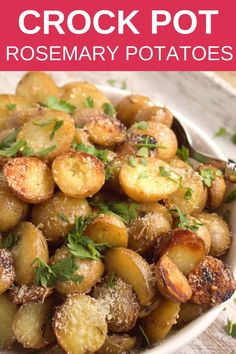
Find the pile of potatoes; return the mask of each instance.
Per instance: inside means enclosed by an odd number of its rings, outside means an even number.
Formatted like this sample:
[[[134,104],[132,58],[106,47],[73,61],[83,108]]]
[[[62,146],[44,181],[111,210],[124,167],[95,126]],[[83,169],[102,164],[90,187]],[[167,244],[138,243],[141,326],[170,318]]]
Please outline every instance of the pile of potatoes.
[[[177,155],[178,143],[172,128],[173,115],[167,108],[157,107],[149,98],[134,94],[123,98],[114,109],[106,96],[93,85],[85,82],[75,82],[58,87],[49,75],[41,72],[30,72],[25,75],[17,85],[15,95],[5,94],[0,95],[0,233],[0,350],[11,349],[17,341],[23,347],[45,354],[60,353],[83,354],[87,353],[114,354],[142,350],[164,339],[173,328],[179,328],[203,313],[207,309],[228,300],[235,291],[235,283],[230,270],[219,258],[228,251],[231,244],[231,234],[227,224],[215,211],[223,203],[226,185],[222,174],[212,166],[199,165],[197,169]],[[71,252],[66,243],[67,236],[74,229],[77,218],[88,220],[83,236],[97,244],[106,244],[110,247],[97,260],[74,256],[77,269],[74,274],[82,276],[81,281],[56,279],[52,287],[36,283],[37,258],[50,267],[69,256]],[[126,219],[118,212],[108,212],[103,208],[115,202],[127,209],[135,205],[133,216]],[[7,139],[16,132],[15,141],[6,147]],[[204,170],[210,177],[210,183],[204,183]],[[19,148],[11,153],[13,144]]]

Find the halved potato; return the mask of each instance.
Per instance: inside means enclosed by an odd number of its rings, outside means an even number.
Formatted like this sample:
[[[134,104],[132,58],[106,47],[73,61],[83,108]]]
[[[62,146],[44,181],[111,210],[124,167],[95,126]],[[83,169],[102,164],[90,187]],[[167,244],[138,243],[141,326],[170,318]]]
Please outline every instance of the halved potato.
[[[53,323],[55,334],[60,345],[67,353],[76,354],[94,353],[101,348],[104,343],[107,333],[107,326],[104,311],[97,301],[89,296],[76,294],[75,295],[69,296],[63,305],[56,310]]]
[[[211,256],[207,256],[197,267],[190,272],[188,276],[188,280],[193,292],[192,296],[191,301],[197,304],[204,305],[211,307],[219,304],[226,301],[233,295],[236,288],[236,283],[233,278],[230,268],[221,261]]]
[[[11,302],[7,294],[8,293],[5,293],[0,295],[0,316],[1,320],[0,323],[0,350],[6,350],[10,349],[15,340],[15,338],[13,333],[12,326],[17,310],[17,306]]]
[[[16,94],[23,97],[28,100],[46,104],[49,96],[53,96],[57,97],[59,94],[59,90],[52,78],[47,74],[43,72],[36,71],[32,72],[27,72],[19,82],[16,88]]]
[[[53,176],[56,183],[60,189],[64,194],[72,197],[83,198],[90,197],[99,191],[105,182],[105,172],[104,167],[101,161],[94,156],[89,154],[80,152],[73,151],[69,151],[63,154],[62,154],[56,158],[53,162],[52,167]]]
[[[80,109],[86,108],[89,106],[102,110],[105,103],[109,103],[110,105],[110,100],[95,86],[87,82],[73,82],[65,85],[61,88],[62,99]]]
[[[47,240],[51,242],[55,242],[59,241],[72,230],[75,225],[75,221],[77,217],[81,217],[86,218],[91,213],[91,209],[86,199],[81,199],[69,197],[57,191],[49,200],[34,206],[32,212],[32,221],[34,225],[41,229]]]
[[[165,124],[166,126],[171,127],[173,120],[173,115],[170,110],[165,107],[153,106],[149,107],[147,107],[139,111],[136,115],[134,119],[134,122],[147,121],[153,121],[159,123]]]
[[[47,299],[43,302],[28,302],[22,305],[17,312],[13,324],[13,331],[16,338],[25,348],[29,348],[38,349],[42,348],[49,344],[53,343],[55,340],[52,329],[52,317],[54,308],[52,299]]]
[[[186,302],[190,299],[192,295],[192,291],[185,276],[183,275],[177,267],[171,260],[170,258],[164,255],[161,258],[156,265],[155,270],[157,286],[161,294],[168,299],[175,302]]]
[[[182,303],[180,306],[179,318],[178,316],[176,327],[179,328],[180,328],[198,317],[204,312],[204,308],[200,305],[193,303],[190,301],[186,302],[188,303]]]
[[[153,286],[153,274],[149,265],[139,254],[132,250],[126,248],[118,247],[110,249],[106,252],[105,259],[105,265],[108,272],[113,272],[120,277],[126,282],[132,286],[137,295],[139,300],[142,305],[146,305],[151,302],[151,301],[155,295],[155,290]]]
[[[163,299],[159,306],[152,312],[148,316],[143,319],[141,323],[142,327],[150,342],[153,344],[160,341],[164,339],[170,331],[172,327],[177,321],[178,316],[180,309],[180,303],[176,302],[172,302],[169,300],[163,298]]]
[[[15,278],[15,270],[13,264],[13,258],[11,254],[8,250],[4,249],[0,249],[0,294],[1,294],[7,290],[12,284]]]
[[[149,213],[156,212],[160,214],[169,222],[169,223],[171,227],[173,223],[173,219],[168,209],[160,203],[156,202],[157,203],[141,203],[138,205],[138,209],[141,214],[145,213]]]
[[[124,223],[119,216],[111,213],[107,214],[101,213],[97,217],[90,222],[85,231],[85,234],[96,243],[108,243],[112,247],[127,247],[128,243],[128,234],[127,229]]]
[[[9,296],[11,300],[14,304],[19,305],[32,301],[41,301],[43,302],[48,296],[52,294],[53,291],[52,288],[47,288],[39,286],[31,285],[25,285],[17,286],[13,285],[9,290]]]
[[[74,118],[77,125],[78,123],[84,127],[88,133],[90,140],[95,144],[107,147],[111,147],[124,141],[126,137],[126,129],[124,125],[117,119],[113,117],[108,116],[108,115],[97,110],[88,108],[84,110],[79,110],[75,113]]]
[[[132,286],[123,281],[120,277],[118,277],[111,273],[106,276],[103,280],[96,285],[93,291],[93,295],[99,302],[106,313],[106,317],[109,331],[116,332],[125,332],[131,330],[135,325],[138,317],[140,306],[136,295],[132,289]]]
[[[30,120],[23,124],[21,128],[17,137],[17,141],[24,140],[29,148],[32,150],[32,155],[50,160],[53,160],[54,158],[70,148],[72,142],[75,136],[75,127],[74,122],[72,117],[66,113],[61,111],[52,110],[48,110],[44,109],[41,113],[36,115]]]
[[[16,272],[16,276],[15,280],[19,285],[28,284],[32,283],[34,279],[34,270],[35,266],[32,264],[35,259],[39,257],[47,263],[49,258],[48,252],[48,248],[46,240],[42,232],[31,223],[29,222],[21,222],[17,228],[13,230],[13,233],[17,235],[18,240],[12,249],[12,253],[14,262],[14,267]]]
[[[132,199],[139,202],[144,203],[156,202],[157,201],[167,197],[174,193],[178,189],[179,183],[179,176],[174,173],[170,170],[168,165],[164,161],[153,158],[146,158],[146,163],[144,166],[141,162],[141,158],[136,158],[134,167],[129,165],[129,162],[122,165],[119,175],[119,181],[122,188],[127,195]]]
[[[136,114],[141,110],[147,107],[152,106],[154,105],[148,97],[136,94],[132,94],[123,98],[117,105],[116,108],[117,114],[117,118],[122,122],[128,127],[132,125],[134,123]]]
[[[179,269],[185,275],[192,271],[203,259],[205,255],[205,245],[203,240],[198,237],[195,233],[187,229],[174,229],[168,234],[161,238],[160,242],[157,246],[157,254],[160,256],[167,255],[171,260]]]
[[[125,353],[133,349],[136,343],[136,337],[133,337],[126,334],[119,335],[115,334],[110,334],[112,335],[107,335],[105,341],[103,345],[97,352],[99,354],[120,354]]]
[[[229,228],[227,224],[223,219],[222,217],[215,213],[204,213],[206,212],[196,215],[196,216],[207,228],[209,230],[211,237],[211,245],[209,254],[215,257],[219,257],[223,255],[227,252],[230,247],[232,241],[231,238],[231,234]]]
[[[42,161],[36,158],[32,157],[21,157],[19,158],[10,159],[4,167],[3,172],[7,182],[9,186],[18,197],[22,200],[29,203],[35,204],[44,201],[49,198],[53,195],[54,187],[54,182],[53,177],[51,171],[47,165]]]
[[[57,280],[55,285],[55,289],[59,292],[63,294],[84,293],[88,293],[91,289],[101,278],[104,271],[104,263],[100,260],[80,259],[80,257],[75,257],[75,263],[78,269],[74,274],[83,276],[83,280],[80,282],[67,281],[63,281]],[[50,259],[50,264],[54,264],[59,261],[66,258],[70,255],[70,251],[67,247],[63,247],[58,249],[54,255]]]

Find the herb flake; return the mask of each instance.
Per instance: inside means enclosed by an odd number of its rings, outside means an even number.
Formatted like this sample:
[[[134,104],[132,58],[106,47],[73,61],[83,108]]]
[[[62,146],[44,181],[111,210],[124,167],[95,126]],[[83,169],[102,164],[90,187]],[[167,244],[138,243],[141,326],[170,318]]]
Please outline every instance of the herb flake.
[[[66,113],[71,114],[75,112],[76,107],[68,102],[67,102],[63,100],[59,100],[54,96],[53,96],[48,97],[48,98],[46,106],[50,109],[55,110],[66,112]]]

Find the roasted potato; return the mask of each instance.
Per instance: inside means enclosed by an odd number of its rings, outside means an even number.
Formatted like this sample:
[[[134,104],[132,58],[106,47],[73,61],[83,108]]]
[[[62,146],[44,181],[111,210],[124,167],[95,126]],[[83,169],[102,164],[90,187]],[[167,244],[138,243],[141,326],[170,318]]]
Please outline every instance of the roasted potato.
[[[33,224],[40,228],[48,241],[52,242],[56,242],[62,240],[64,236],[68,234],[73,228],[77,217],[87,218],[91,212],[91,209],[88,203],[85,199],[81,199],[69,197],[59,192],[55,194],[50,199],[44,202],[34,206],[32,212],[32,220]]]
[[[132,94],[123,98],[117,105],[116,108],[117,114],[117,118],[128,127],[132,125],[135,121],[135,117],[139,111],[150,106],[153,106],[153,104],[148,97],[136,94]]]
[[[33,71],[35,72],[29,72],[23,76],[23,77],[19,82],[16,88],[16,94],[30,101],[34,101],[39,103],[46,104],[48,103],[48,97],[53,96],[58,97],[59,93],[59,89],[58,88],[51,77],[47,74],[43,72],[39,72]]]
[[[164,255],[160,259],[157,263],[155,267],[156,280],[157,286],[161,294],[168,299],[175,302],[186,302],[190,299],[192,295],[192,291],[185,276],[183,275],[177,267],[171,260],[170,258]]]
[[[55,289],[60,293],[65,294],[82,293],[86,293],[90,292],[91,288],[99,281],[104,271],[104,263],[100,260],[80,259],[79,257],[75,257],[75,262],[78,268],[78,269],[75,273],[76,275],[80,275],[84,278],[80,282],[66,281],[57,280],[55,285]],[[50,259],[50,265],[54,264],[59,261],[66,258],[70,253],[68,248],[64,247],[58,249],[54,255]]]
[[[105,265],[108,272],[113,272],[120,277],[126,282],[132,286],[137,295],[141,305],[145,305],[149,304],[155,295],[155,289],[153,285],[153,274],[149,265],[139,254],[132,250],[120,247],[110,249],[106,252],[105,261]]]
[[[98,109],[102,110],[104,108],[104,104],[110,104],[110,100],[95,86],[89,83],[85,82],[74,82],[64,85],[61,89],[61,94],[62,94],[61,98],[67,102],[80,109],[83,109],[91,106]]]
[[[165,107],[153,106],[149,107],[147,107],[139,111],[136,115],[134,119],[134,122],[147,121],[153,121],[159,123],[165,124],[166,126],[171,127],[173,120],[173,115],[170,110]]]
[[[13,285],[9,290],[9,296],[11,300],[14,304],[19,305],[32,301],[39,301],[44,302],[44,301],[48,296],[52,294],[53,291],[52,288],[46,288],[41,286],[31,285],[25,285],[17,286]]]
[[[52,329],[52,318],[54,307],[52,304],[52,299],[47,299],[43,302],[28,302],[22,305],[17,312],[13,324],[13,331],[16,338],[25,348],[29,348],[38,349],[42,348],[49,344],[53,343],[55,340]]]
[[[223,219],[223,218],[215,213],[204,213],[206,212],[196,215],[198,219],[202,222],[204,226],[206,226],[210,233],[211,237],[211,245],[209,254],[215,257],[219,257],[225,254],[228,250],[231,244],[231,234],[229,230],[229,228],[227,224]]]
[[[163,299],[159,306],[152,312],[148,316],[143,319],[141,323],[142,327],[150,342],[153,344],[160,341],[164,339],[170,331],[172,327],[177,321],[178,316],[180,309],[180,303],[176,302],[172,302],[169,300],[163,298]]]
[[[0,294],[1,294],[7,290],[12,284],[15,278],[15,270],[13,264],[13,258],[11,254],[8,250],[4,249],[0,249]]]
[[[189,273],[188,277],[188,281],[192,289],[193,293],[191,301],[197,304],[204,305],[210,307],[215,306],[219,304],[228,300],[233,294],[236,288],[236,283],[233,279],[232,273],[229,267],[225,265],[222,261],[210,256],[206,256],[202,262]]]
[[[86,128],[78,128],[76,124],[75,142],[78,144],[90,145],[91,146],[92,144],[90,140],[89,136],[86,130],[84,129]]]
[[[88,109],[80,111],[80,110],[75,114],[74,118],[76,124],[83,126],[88,133],[89,139],[95,144],[100,145],[106,147],[111,147],[124,141],[126,137],[126,129],[124,125],[117,119],[113,117],[108,116],[108,115],[97,110],[88,108]]]
[[[12,247],[12,253],[14,262],[14,266],[16,274],[16,278],[15,279],[16,283],[20,285],[33,283],[34,277],[34,267],[33,262],[36,258],[40,258],[46,262],[48,262],[49,257],[48,252],[48,248],[46,240],[42,232],[31,223],[29,222],[21,222],[17,228],[12,231],[17,236],[17,240],[16,244]]]
[[[209,230],[206,225],[204,225],[198,217],[192,216],[186,216],[186,218],[190,223],[192,225],[196,225],[196,230],[194,231],[198,237],[202,239],[204,241],[205,245],[206,254],[209,254],[211,245],[211,234]]]
[[[182,273],[186,275],[194,269],[203,259],[205,255],[205,246],[204,241],[200,238],[193,232],[187,229],[182,229],[180,228],[172,230],[169,234],[163,236],[157,244],[156,252],[159,257],[165,255],[177,266]]]
[[[120,278],[111,273],[103,279],[104,280],[96,285],[93,291],[93,295],[98,301],[106,312],[106,317],[109,331],[116,332],[123,332],[131,330],[135,325],[138,317],[140,306],[136,295],[132,289],[131,285],[126,283]]]
[[[133,349],[136,343],[136,337],[132,337],[126,334],[119,335],[115,334],[110,334],[112,335],[107,335],[104,343],[101,348],[96,352],[99,354],[120,354],[128,352],[132,349]]]
[[[138,209],[141,214],[142,215],[146,213],[150,213],[155,212],[163,215],[161,216],[164,217],[169,223],[171,227],[173,224],[173,219],[168,209],[160,203],[156,202],[157,203],[142,203],[138,204]]]
[[[75,136],[75,127],[74,123],[73,118],[66,113],[61,111],[51,110],[45,110],[40,114],[36,115],[30,120],[23,124],[19,132],[17,137],[17,141],[24,140],[31,151],[31,155],[49,160],[53,160],[57,156],[69,149]]]
[[[182,303],[180,306],[179,318],[178,316],[176,327],[179,328],[190,322],[200,316],[204,312],[204,308],[200,305],[193,303],[190,301],[186,302],[188,303]]]
[[[79,294],[75,294],[68,297],[65,303],[60,307],[56,311],[53,322],[54,330],[58,341],[60,345],[67,353],[76,354],[94,353],[101,348],[105,341],[107,333],[107,325],[104,311],[97,301],[89,296]]]
[[[101,161],[94,156],[89,154],[80,152],[73,151],[69,151],[59,156],[53,161],[52,168],[53,176],[56,183],[62,192],[66,195],[72,197],[83,198],[90,197],[95,194],[100,190],[103,185],[105,181],[105,172],[104,167]]]
[[[18,158],[10,159],[3,168],[3,172],[6,180],[8,184],[11,189],[20,199],[24,201],[32,204],[36,204],[46,200],[52,196],[54,191],[54,182],[51,170],[49,168],[44,162],[36,158],[32,157],[22,157]]]
[[[178,187],[179,176],[174,173],[170,171],[169,166],[164,161],[153,158],[146,158],[146,163],[144,166],[141,162],[143,161],[139,158],[137,158],[134,165],[130,166],[130,164],[126,163],[122,165],[119,175],[119,181],[122,188],[127,195],[134,200],[138,202],[145,203],[155,202],[167,197],[176,191]]]
[[[89,224],[85,230],[85,234],[96,243],[106,243],[113,247],[127,247],[128,243],[128,234],[127,229],[124,223],[118,215],[112,214],[104,214],[100,214],[94,219]]]
[[[12,326],[17,310],[17,306],[11,302],[7,294],[8,293],[5,293],[0,295],[0,316],[1,320],[0,323],[0,350],[6,350],[10,349],[15,340],[15,338],[13,333]]]

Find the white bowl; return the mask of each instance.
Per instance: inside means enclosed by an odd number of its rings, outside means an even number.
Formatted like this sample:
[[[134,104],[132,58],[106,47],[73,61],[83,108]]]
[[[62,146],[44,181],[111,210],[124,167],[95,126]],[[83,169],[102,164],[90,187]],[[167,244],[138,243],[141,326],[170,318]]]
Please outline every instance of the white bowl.
[[[223,309],[225,307],[225,303],[211,309],[187,325],[183,328],[167,337],[164,341],[151,349],[144,352],[147,353],[152,353],[169,354],[177,351],[182,347],[189,343],[207,329],[213,322]],[[197,145],[201,147],[201,151],[211,153],[213,156],[224,159],[225,156],[216,143],[197,126],[197,122],[190,121],[180,113],[175,111],[169,107],[175,116],[185,126],[191,131],[197,141]],[[111,100],[115,104],[130,93],[129,91],[103,86],[98,86]],[[224,260],[226,264],[229,264],[236,278],[236,237],[233,237],[233,241],[230,250]],[[236,203],[226,204],[221,208],[222,212],[229,210],[231,215],[229,225],[232,231],[232,234],[236,235],[236,217],[234,221],[233,215],[236,215]],[[162,105],[158,102],[156,102],[157,105]]]

